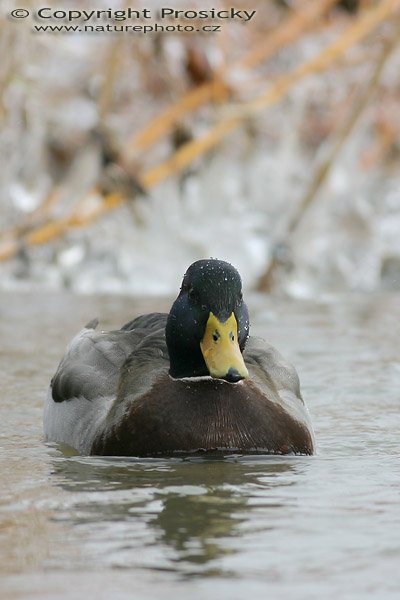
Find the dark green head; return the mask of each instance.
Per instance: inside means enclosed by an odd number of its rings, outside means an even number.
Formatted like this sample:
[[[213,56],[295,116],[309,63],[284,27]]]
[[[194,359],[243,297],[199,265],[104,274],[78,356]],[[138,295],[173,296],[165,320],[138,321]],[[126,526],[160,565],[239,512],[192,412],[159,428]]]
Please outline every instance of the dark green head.
[[[179,295],[170,311],[166,328],[166,338],[170,360],[170,376],[177,378],[209,375],[232,382],[248,377],[241,353],[245,346],[249,331],[249,322],[248,311],[242,296],[242,284],[239,272],[230,264],[221,260],[209,259],[196,261],[188,269],[183,279]]]

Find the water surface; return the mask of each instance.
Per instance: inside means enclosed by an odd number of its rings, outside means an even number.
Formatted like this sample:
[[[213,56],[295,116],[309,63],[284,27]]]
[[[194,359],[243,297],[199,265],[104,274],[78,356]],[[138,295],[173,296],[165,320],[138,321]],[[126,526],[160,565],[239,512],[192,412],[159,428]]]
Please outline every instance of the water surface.
[[[102,329],[113,328],[149,309],[167,310],[170,301],[150,301],[118,297],[80,297],[64,294],[4,293],[0,301],[0,355],[2,379],[0,414],[0,565],[2,597],[73,600],[86,596],[100,598],[242,599],[248,595],[254,598],[400,598],[400,416],[399,295],[343,296],[316,303],[254,297],[249,300],[253,332],[262,335],[296,364],[315,427],[318,449],[315,457],[230,457],[223,460],[177,459],[161,460],[91,458],[65,455],[58,447],[43,443],[41,417],[44,393],[68,340],[86,322],[99,315]]]

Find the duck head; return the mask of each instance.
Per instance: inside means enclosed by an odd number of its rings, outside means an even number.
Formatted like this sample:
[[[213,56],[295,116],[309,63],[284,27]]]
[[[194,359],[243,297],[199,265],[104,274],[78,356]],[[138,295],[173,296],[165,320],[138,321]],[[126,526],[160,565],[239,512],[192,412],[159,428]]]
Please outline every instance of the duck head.
[[[170,361],[170,375],[175,378],[209,376],[233,383],[249,377],[242,355],[249,334],[249,319],[247,307],[242,298],[242,285],[240,275],[232,265],[223,261],[210,259],[197,261],[190,266],[185,274],[179,294],[172,307],[168,317],[166,328],[166,338]]]

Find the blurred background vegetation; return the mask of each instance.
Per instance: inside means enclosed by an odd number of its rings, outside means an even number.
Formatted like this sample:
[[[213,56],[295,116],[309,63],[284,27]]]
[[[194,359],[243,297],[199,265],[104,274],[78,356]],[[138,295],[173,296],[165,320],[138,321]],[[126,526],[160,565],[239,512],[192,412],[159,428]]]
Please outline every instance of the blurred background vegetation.
[[[268,0],[203,2],[174,0],[173,8],[189,10],[234,8],[258,11],[252,21],[219,21],[220,33],[34,33],[34,19],[11,19],[8,13],[22,3],[3,0],[0,27],[0,285],[4,288],[45,288],[142,294],[173,293],[185,269],[195,259],[211,256],[231,261],[239,269],[248,288],[309,297],[339,291],[371,291],[400,288],[400,96],[399,1]],[[43,6],[62,9],[156,9],[169,3],[107,0],[72,2],[24,0],[24,7],[32,12]]]

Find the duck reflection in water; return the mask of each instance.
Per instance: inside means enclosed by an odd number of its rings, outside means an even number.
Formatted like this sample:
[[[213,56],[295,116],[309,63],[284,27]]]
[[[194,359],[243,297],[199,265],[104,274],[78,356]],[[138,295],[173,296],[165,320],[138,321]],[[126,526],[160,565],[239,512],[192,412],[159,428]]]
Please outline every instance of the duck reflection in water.
[[[213,564],[217,559],[241,551],[237,544],[227,544],[226,539],[240,536],[241,527],[254,527],[254,512],[260,510],[274,511],[281,507],[276,492],[293,485],[304,464],[303,460],[265,459],[257,458],[214,460],[151,460],[85,459],[77,458],[55,460],[56,485],[73,494],[74,504],[62,520],[84,529],[87,542],[101,548],[100,535],[109,541],[102,556],[96,556],[97,561],[122,567],[149,567],[159,569],[177,569],[189,575],[192,569],[205,574],[215,574],[221,567]],[[166,560],[161,560],[158,552],[157,564],[148,564],[145,550],[156,546],[160,549]]]

